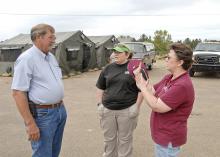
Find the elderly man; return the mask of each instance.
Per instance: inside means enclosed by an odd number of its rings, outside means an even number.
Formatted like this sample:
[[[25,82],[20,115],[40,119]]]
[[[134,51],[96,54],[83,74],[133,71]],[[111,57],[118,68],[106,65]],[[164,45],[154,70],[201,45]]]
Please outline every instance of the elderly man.
[[[33,152],[32,157],[58,157],[60,152],[64,128],[66,121],[66,111],[62,100],[64,96],[64,90],[62,80],[62,76],[61,71],[55,58],[50,52],[54,43],[56,38],[54,34],[56,32],[52,26],[45,24],[38,24],[31,29],[31,39],[33,43],[33,46],[19,56],[15,63],[13,82],[12,83],[13,96],[17,105],[17,107],[24,121],[28,138],[31,142]]]

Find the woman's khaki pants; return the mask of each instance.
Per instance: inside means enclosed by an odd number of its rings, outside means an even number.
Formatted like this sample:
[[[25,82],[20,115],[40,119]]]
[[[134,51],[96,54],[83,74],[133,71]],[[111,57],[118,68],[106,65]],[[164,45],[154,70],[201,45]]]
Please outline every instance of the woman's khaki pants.
[[[110,110],[106,108],[101,104],[98,106],[98,110],[100,118],[100,124],[104,134],[104,150],[103,157],[132,157],[132,150],[133,132],[137,125],[139,110],[136,104],[135,104],[130,107],[126,109],[120,110]]]

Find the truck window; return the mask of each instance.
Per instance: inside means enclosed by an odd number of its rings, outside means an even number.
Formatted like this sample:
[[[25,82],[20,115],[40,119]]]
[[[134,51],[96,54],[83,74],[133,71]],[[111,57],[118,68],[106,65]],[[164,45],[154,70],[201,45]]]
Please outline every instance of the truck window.
[[[126,44],[129,48],[131,50],[136,53],[145,53],[145,46],[141,44],[131,43],[126,43]]]
[[[220,50],[220,44],[214,43],[200,43],[196,46],[195,51],[206,51],[219,52]]]

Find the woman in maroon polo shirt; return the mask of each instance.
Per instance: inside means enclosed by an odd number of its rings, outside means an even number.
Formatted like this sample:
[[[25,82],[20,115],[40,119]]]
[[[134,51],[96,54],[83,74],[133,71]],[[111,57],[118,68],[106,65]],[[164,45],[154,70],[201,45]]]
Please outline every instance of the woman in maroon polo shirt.
[[[187,120],[192,110],[195,95],[193,85],[189,75],[188,71],[193,61],[192,58],[193,53],[191,49],[187,46],[183,44],[179,43],[175,43],[170,46],[170,49],[168,55],[166,59],[166,63],[167,69],[171,74],[166,75],[161,81],[153,86],[150,85],[149,81],[145,81],[141,75],[140,70],[140,66],[136,71],[136,81],[137,85],[141,91],[148,105],[152,110],[150,127],[151,125],[151,132],[152,138],[155,143],[155,151],[156,157],[176,157],[180,150],[180,146],[186,143],[187,137]]]

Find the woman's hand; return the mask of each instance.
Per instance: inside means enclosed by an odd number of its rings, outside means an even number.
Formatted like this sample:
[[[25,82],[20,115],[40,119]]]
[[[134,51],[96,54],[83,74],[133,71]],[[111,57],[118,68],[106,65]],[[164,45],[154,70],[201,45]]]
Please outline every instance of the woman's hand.
[[[139,67],[132,72],[134,73],[137,87],[142,91],[142,90],[146,90],[152,93],[153,94],[155,93],[155,89],[154,91],[152,84],[151,86],[150,81],[148,78],[146,81],[142,75],[141,70],[141,64],[139,64]]]
[[[148,84],[149,84],[149,80],[146,81],[143,77],[141,71],[141,63],[140,63],[137,69],[136,68],[133,72],[135,76],[136,84],[137,86],[141,91],[147,88]]]

